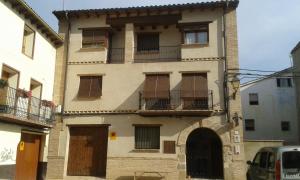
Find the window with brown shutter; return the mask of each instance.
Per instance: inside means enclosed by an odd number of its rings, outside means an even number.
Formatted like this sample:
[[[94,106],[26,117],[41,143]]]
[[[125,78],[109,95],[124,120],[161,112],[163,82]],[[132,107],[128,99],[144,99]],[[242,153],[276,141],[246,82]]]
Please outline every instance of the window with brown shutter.
[[[182,74],[181,91],[181,97],[183,100],[183,108],[186,109],[204,109],[208,108],[208,91],[207,74],[205,73],[188,73],[186,74]]]
[[[143,97],[144,97],[146,105],[146,109],[158,110],[159,109],[169,109],[170,107],[170,90],[169,75],[167,74],[152,74],[150,75],[146,75],[146,80],[145,80]]]
[[[96,98],[101,96],[102,94],[102,76],[80,76],[80,82],[78,94],[78,97],[83,98]]]
[[[146,77],[144,87],[144,98],[147,99],[154,99],[152,98],[161,99],[169,99],[170,95],[170,89],[169,74],[148,74],[150,75],[146,75]]]
[[[176,141],[164,141],[163,145],[164,149],[163,150],[165,154],[175,154],[176,153],[175,142]]]
[[[107,45],[107,37],[106,39],[107,34],[106,31],[100,29],[94,28],[87,28],[82,30],[82,48],[95,48],[106,47]]]

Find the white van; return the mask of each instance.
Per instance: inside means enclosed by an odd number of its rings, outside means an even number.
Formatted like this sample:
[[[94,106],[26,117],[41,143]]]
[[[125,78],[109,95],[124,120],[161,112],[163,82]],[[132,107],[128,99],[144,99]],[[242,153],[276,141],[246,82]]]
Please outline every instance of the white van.
[[[300,146],[283,146],[281,147],[267,147],[260,149],[258,153],[255,156],[252,162],[250,161],[246,161],[249,166],[247,173],[247,180],[300,180]]]

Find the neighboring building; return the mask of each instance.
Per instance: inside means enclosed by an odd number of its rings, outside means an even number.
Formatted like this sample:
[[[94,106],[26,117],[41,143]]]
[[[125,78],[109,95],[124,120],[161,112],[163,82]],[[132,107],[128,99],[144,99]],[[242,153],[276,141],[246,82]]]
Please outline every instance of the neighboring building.
[[[56,51],[56,47],[62,43],[62,39],[22,0],[0,0],[0,15],[1,19],[0,40],[0,70],[1,74],[0,87],[0,168],[0,179],[32,180],[37,178],[42,180],[46,173],[48,146],[49,132],[53,125],[54,118],[52,101],[54,78]]]
[[[288,68],[265,77],[241,85],[242,108],[244,121],[244,140],[269,141],[282,141],[286,144],[298,144],[299,124],[297,115],[296,98],[296,93],[293,75],[293,68]]]
[[[170,180],[194,178],[237,180],[245,179],[245,169],[242,122],[238,122],[241,116],[239,89],[233,89],[232,84],[225,74],[227,69],[238,69],[238,54],[236,12],[238,1],[218,1],[187,4],[105,9],[58,11],[54,12],[59,21],[59,33],[65,40],[64,46],[58,49],[57,54],[55,93],[54,102],[63,106],[62,116],[57,116],[57,124],[50,134],[47,179],[80,179],[84,175],[86,180],[96,177],[110,179],[131,179],[138,176],[163,176]]]
[[[294,82],[296,89],[296,95],[297,109],[300,109],[300,42],[298,42],[298,43],[293,49],[291,52],[292,57],[293,61],[294,74],[293,72],[293,74],[296,78],[295,77]],[[298,120],[298,129],[300,129],[300,111],[297,112]],[[298,140],[300,143],[300,134],[299,132]]]

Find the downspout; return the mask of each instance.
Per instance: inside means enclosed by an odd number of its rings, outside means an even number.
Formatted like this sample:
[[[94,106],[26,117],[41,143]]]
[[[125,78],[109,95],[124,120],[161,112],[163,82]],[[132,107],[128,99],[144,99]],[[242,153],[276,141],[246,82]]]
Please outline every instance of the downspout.
[[[69,49],[70,39],[71,25],[68,14],[68,12],[65,12],[65,17],[67,21],[67,33],[65,37],[66,41],[66,50],[65,54],[66,53],[65,57],[66,61],[64,77],[64,89],[63,93],[62,110],[62,118],[64,115],[64,111],[66,95],[67,76],[67,74],[68,68],[67,68],[69,60]],[[63,118],[61,120],[63,123]],[[63,129],[63,126],[62,127]]]
[[[223,34],[224,52],[224,78],[223,83],[224,91],[224,105],[226,116],[227,123],[228,122],[230,122],[229,102],[229,98],[228,81],[228,70],[227,53],[227,46],[226,29],[226,15],[228,4],[228,0],[226,0],[226,3],[224,7],[223,8]]]

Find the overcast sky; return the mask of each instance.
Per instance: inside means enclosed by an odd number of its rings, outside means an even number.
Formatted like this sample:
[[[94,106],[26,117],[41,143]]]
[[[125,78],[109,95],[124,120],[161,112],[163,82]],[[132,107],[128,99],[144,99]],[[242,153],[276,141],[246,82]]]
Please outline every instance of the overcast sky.
[[[300,41],[300,0],[241,0],[238,9],[238,25],[239,47],[239,52],[240,68],[267,70],[280,70],[290,66],[291,65],[290,52],[295,45]],[[124,7],[132,6],[153,5],[183,3],[200,2],[206,0],[150,0],[81,0],[65,0],[65,9],[76,9],[99,8]],[[46,22],[56,30],[57,30],[57,21],[52,12],[54,10],[62,10],[63,6],[63,0],[26,0],[29,4]]]

